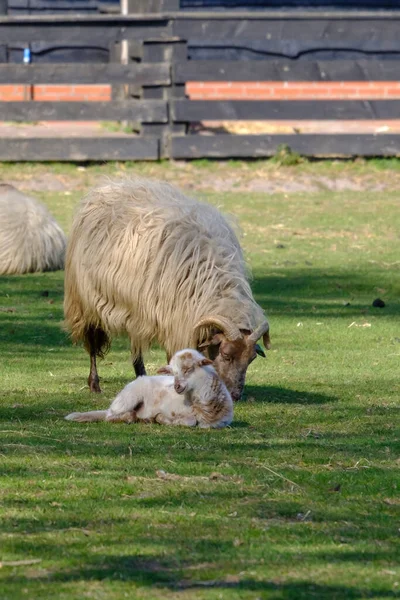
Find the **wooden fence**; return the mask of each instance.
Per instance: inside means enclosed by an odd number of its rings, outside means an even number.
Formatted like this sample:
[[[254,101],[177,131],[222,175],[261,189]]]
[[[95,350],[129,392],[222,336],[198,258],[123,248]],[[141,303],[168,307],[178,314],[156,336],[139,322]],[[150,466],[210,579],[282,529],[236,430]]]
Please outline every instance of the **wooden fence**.
[[[87,138],[4,138],[0,139],[0,161],[57,160],[110,160],[217,157],[263,157],[273,155],[283,143],[302,155],[336,155],[391,156],[400,154],[400,136],[388,134],[336,134],[250,135],[228,134],[204,135],[188,133],[190,122],[240,120],[360,120],[400,118],[400,100],[226,101],[194,101],[185,97],[185,83],[193,81],[400,81],[400,11],[263,11],[257,12],[185,12],[121,16],[117,15],[0,17],[0,39],[2,44],[19,43],[27,45],[35,41],[65,43],[108,43],[113,57],[118,56],[118,46],[124,40],[129,40],[131,61],[127,66],[113,62],[107,64],[0,64],[0,84],[92,84],[107,83],[130,91],[126,98],[116,93],[111,102],[0,102],[0,120],[24,122],[39,121],[127,121],[140,123],[140,134]],[[220,48],[222,58],[217,60],[188,60],[188,45]],[[223,50],[233,47],[246,47],[252,57],[245,60],[225,59]]]

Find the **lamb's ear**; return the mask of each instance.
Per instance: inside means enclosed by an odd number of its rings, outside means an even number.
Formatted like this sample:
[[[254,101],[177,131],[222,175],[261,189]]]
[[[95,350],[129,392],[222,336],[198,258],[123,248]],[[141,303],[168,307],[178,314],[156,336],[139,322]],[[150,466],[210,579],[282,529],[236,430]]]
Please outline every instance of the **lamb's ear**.
[[[157,371],[157,374],[164,375],[173,375],[173,371],[171,367],[168,365],[160,367]]]
[[[199,367],[210,365],[214,364],[213,363],[213,361],[208,359],[209,358],[203,358],[197,363]]]

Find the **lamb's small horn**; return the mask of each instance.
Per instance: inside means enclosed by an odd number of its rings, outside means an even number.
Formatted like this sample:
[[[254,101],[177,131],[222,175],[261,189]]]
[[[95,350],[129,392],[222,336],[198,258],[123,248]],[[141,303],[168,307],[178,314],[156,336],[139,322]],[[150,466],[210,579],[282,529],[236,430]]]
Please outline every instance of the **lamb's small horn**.
[[[244,338],[238,327],[225,317],[218,315],[211,315],[202,318],[194,325],[193,330],[193,342],[196,347],[198,340],[197,336],[198,334],[198,330],[202,327],[209,327],[213,326],[219,329],[226,335],[227,339],[231,341],[235,341]]]
[[[248,342],[254,343],[258,341],[262,336],[263,338],[264,347],[269,348],[270,346],[269,329],[269,325],[268,321],[265,321],[256,328],[248,337]]]

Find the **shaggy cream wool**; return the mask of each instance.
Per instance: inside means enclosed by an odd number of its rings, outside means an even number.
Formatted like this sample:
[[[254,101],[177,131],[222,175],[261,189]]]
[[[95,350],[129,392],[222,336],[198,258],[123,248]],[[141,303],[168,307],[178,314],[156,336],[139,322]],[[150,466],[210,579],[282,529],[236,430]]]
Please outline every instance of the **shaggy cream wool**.
[[[66,240],[64,233],[44,206],[34,199],[20,192],[11,185],[0,184],[0,275],[21,274],[32,272],[56,270],[64,267]]]
[[[65,320],[75,342],[84,339],[89,327],[101,328],[108,338],[120,332],[127,332],[131,340],[133,357],[137,357],[157,339],[171,357],[179,349],[191,346],[193,325],[205,315],[223,315],[241,329],[252,331],[265,319],[262,309],[254,301],[248,281],[249,274],[234,226],[217,208],[187,197],[168,183],[136,178],[119,181],[112,181],[91,190],[84,199],[75,217],[67,249],[65,281]],[[209,332],[205,329],[199,331],[199,337],[204,339]]]

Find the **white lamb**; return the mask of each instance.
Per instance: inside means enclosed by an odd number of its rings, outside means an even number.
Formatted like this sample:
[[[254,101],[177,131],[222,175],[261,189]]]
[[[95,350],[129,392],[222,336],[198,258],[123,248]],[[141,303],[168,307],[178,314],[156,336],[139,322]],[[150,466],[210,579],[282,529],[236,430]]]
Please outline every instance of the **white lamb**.
[[[127,385],[115,398],[108,409],[81,413],[77,412],[69,414],[65,419],[80,422],[106,421],[117,422],[153,422],[169,425],[198,426],[202,428],[223,428],[233,421],[233,404],[232,397],[212,366],[212,362],[194,349],[185,349],[174,354],[168,366],[162,367],[156,376],[142,376]]]

